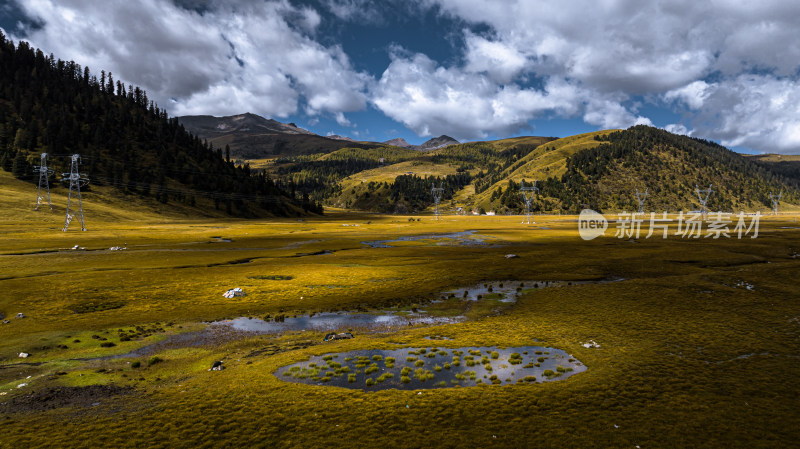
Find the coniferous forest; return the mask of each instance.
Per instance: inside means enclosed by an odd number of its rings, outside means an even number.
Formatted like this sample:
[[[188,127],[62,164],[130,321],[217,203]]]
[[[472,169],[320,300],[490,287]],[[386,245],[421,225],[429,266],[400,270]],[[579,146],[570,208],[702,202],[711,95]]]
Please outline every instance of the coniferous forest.
[[[215,148],[187,132],[179,122],[147,97],[147,93],[138,87],[126,85],[104,71],[98,74],[71,61],[63,61],[32,47],[24,40],[16,45],[0,32],[0,166],[20,179],[36,182],[33,167],[39,163],[41,153],[48,153],[50,166],[57,174],[68,172],[71,154],[81,154],[80,173],[89,178],[90,185],[107,185],[129,194],[153,197],[163,203],[181,203],[192,207],[202,201],[233,216],[290,215],[306,212],[321,213],[323,208],[305,196],[297,198],[265,174],[251,170],[247,164],[234,165],[224,148]]]

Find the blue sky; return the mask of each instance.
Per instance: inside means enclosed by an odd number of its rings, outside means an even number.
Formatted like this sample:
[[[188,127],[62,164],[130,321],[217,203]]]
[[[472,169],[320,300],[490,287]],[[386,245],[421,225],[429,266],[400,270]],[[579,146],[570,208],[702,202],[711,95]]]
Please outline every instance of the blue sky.
[[[560,136],[645,123],[675,132],[717,141],[738,151],[800,154],[800,39],[795,29],[800,20],[800,3],[771,0],[745,3],[738,0],[692,1],[605,0],[553,2],[525,0],[486,1],[470,0],[178,0],[104,1],[102,9],[92,0],[13,0],[0,6],[0,26],[11,39],[24,39],[48,53],[89,66],[95,72],[112,71],[117,79],[141,86],[173,115],[206,114],[220,116],[249,112],[293,123],[322,135],[334,133],[359,139],[381,141],[400,136],[415,144],[444,133],[463,141],[526,135]]]

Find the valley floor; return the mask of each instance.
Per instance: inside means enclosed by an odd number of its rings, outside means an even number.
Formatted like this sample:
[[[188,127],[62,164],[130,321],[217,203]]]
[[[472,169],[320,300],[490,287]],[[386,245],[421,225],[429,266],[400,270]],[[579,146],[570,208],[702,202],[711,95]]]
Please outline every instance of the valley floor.
[[[341,213],[319,218],[252,221],[193,220],[170,216],[87,221],[88,232],[61,232],[62,218],[40,210],[32,221],[4,215],[0,228],[0,312],[9,323],[0,325],[0,447],[659,447],[788,447],[800,440],[800,290],[795,279],[800,268],[800,226],[797,215],[761,217],[758,238],[644,238],[614,238],[614,222],[604,236],[587,242],[578,237],[578,216],[535,216],[536,224],[521,224],[519,216],[446,216],[435,222],[431,216],[393,216]],[[557,381],[413,390],[350,388],[289,382],[274,374],[279,368],[330,353],[408,348],[451,351],[457,348],[539,346],[563,350],[588,368]],[[251,333],[224,324],[224,320],[242,317],[281,322],[322,313],[353,311],[371,313],[384,310],[403,316],[421,313],[453,319],[379,327],[355,324],[335,329],[298,329],[277,333]],[[481,302],[441,293],[505,281],[525,282],[511,302],[484,292]],[[331,330],[353,333],[353,339],[322,341]],[[233,287],[241,287],[246,296],[222,297]],[[209,371],[214,361],[224,361],[225,370]]]

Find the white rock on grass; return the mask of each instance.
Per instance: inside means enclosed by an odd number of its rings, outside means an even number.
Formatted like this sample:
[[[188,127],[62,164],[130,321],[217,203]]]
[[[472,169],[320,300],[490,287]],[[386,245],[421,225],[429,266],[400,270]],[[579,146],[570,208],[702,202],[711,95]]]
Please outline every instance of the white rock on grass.
[[[19,357],[22,358],[27,358],[31,355],[29,353],[21,352],[20,354],[19,352]]]
[[[245,292],[241,289],[241,288],[237,287],[226,291],[223,295],[223,297],[228,298],[230,298],[242,296],[246,296]]]

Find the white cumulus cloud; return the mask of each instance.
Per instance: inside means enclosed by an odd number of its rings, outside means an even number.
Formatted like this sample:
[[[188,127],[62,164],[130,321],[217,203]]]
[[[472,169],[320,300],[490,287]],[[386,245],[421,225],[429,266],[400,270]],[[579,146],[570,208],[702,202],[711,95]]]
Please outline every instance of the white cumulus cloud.
[[[709,93],[692,119],[696,135],[720,140],[725,146],[737,146],[757,149],[764,152],[789,153],[800,153],[800,82],[772,75],[742,75],[735,78],[711,84]]]
[[[640,123],[650,123],[648,119],[632,115],[620,102],[623,98],[616,98],[587,90],[556,77],[548,79],[541,90],[522,88],[513,84],[499,84],[489,74],[472,72],[461,67],[444,67],[422,54],[406,55],[396,51],[391,63],[372,90],[372,102],[386,115],[404,124],[418,134],[424,136],[446,134],[462,139],[483,138],[490,134],[505,135],[528,128],[530,120],[544,113],[567,116],[584,113],[584,121],[604,127],[625,127]]]
[[[192,114],[232,114],[249,111],[271,116],[283,117],[298,112],[301,103],[310,115],[329,113],[341,122],[346,121],[342,113],[363,109],[366,105],[366,90],[371,78],[353,69],[347,56],[338,45],[324,46],[312,38],[321,21],[320,13],[308,7],[295,7],[287,0],[275,0],[260,2],[209,2],[201,12],[179,7],[167,0],[144,0],[137,2],[110,0],[98,7],[97,2],[86,0],[31,0],[20,4],[27,15],[38,20],[43,26],[27,30],[25,39],[46,51],[91,67],[95,73],[102,69],[113,71],[117,77],[145,88],[154,99],[177,115]]]
[[[483,70],[499,82],[506,82],[514,77],[561,77],[591,94],[581,115],[585,122],[603,127],[613,123],[648,122],[646,118],[624,108],[625,100],[640,96],[662,100],[656,107],[679,107],[685,109],[687,123],[673,123],[669,129],[722,140],[727,144],[774,151],[797,151],[799,111],[788,101],[795,98],[800,68],[800,41],[797,37],[797,25],[800,21],[800,3],[775,0],[744,2],[737,0],[718,0],[713,2],[637,0],[578,0],[567,2],[536,2],[525,0],[507,0],[499,7],[488,7],[483,0],[418,0],[424,7],[439,7],[442,13],[476,25],[489,26],[493,34],[491,42],[465,32],[467,68]]]

